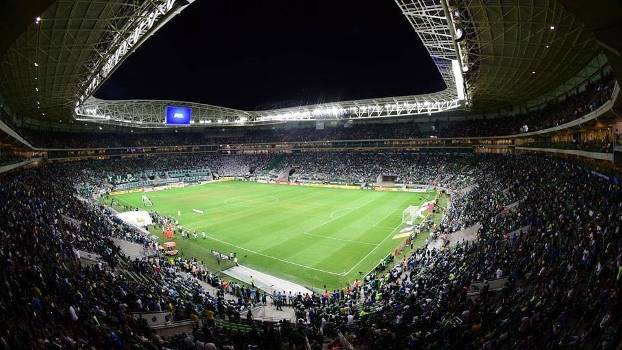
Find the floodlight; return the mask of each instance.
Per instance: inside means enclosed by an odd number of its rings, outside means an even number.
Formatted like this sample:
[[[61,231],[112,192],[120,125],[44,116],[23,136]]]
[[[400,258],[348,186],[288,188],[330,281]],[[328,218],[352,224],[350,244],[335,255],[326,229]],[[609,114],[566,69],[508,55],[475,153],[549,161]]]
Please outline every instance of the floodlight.
[[[465,37],[464,32],[462,28],[456,28],[455,34],[456,32],[456,37],[455,41],[457,42],[461,42]]]

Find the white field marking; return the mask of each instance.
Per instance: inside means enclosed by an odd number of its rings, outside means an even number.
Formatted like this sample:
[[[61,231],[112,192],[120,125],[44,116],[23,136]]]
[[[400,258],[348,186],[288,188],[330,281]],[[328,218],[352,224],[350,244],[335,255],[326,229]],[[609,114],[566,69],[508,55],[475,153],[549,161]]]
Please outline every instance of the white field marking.
[[[343,215],[347,215],[348,213],[357,209],[359,209],[359,207],[345,207],[332,211],[331,214],[328,216],[332,219],[336,218],[335,217],[335,213],[339,213],[346,210],[349,211]]]
[[[342,215],[337,217],[333,217],[331,213],[332,220],[325,221],[309,229],[305,230],[302,234],[305,235],[340,241],[344,242],[364,244],[367,245],[376,245],[376,243],[373,243],[355,240],[344,239],[328,236],[309,233],[309,231],[312,231],[316,229],[340,218],[374,201],[375,199],[366,202],[357,207],[353,207],[347,212]],[[215,223],[219,223],[228,221],[228,216],[236,215],[233,213],[229,215],[220,216],[219,220],[207,219],[193,222],[192,226],[198,227],[205,222]]]
[[[194,221],[192,222],[192,226],[197,227],[204,225],[206,223],[214,224],[218,224],[223,223],[229,221],[231,217],[234,217],[240,213],[230,209],[228,214],[217,215],[215,220],[213,214],[212,216],[208,215],[208,218],[200,220]],[[224,207],[235,207],[235,204],[231,203],[224,205]],[[303,210],[303,212],[313,211],[317,208],[313,207],[307,210]],[[325,216],[318,215],[314,217],[325,218]],[[242,206],[249,208],[255,208],[255,206]],[[309,217],[314,215],[305,215]],[[257,199],[251,199],[249,200],[259,200]],[[208,210],[212,210],[211,206]],[[235,198],[240,197],[239,195]],[[276,196],[272,196],[276,198]]]
[[[259,201],[264,202],[264,200],[262,199],[269,198],[275,199],[276,202],[280,202],[280,198],[277,197],[273,195],[269,195],[267,196],[263,196],[259,198],[253,198],[236,202],[236,197],[226,199],[223,203],[226,205],[236,205],[246,207],[251,207],[253,206],[241,205],[241,203],[243,203],[255,201]]]
[[[345,274],[343,273],[336,273],[312,267],[300,264],[283,259],[275,257],[258,252],[245,248],[220,240],[208,235],[208,238],[219,242],[228,245],[262,256],[301,267],[330,274],[342,276]],[[347,212],[339,216],[328,221],[322,223],[310,229],[306,230],[303,234],[311,236],[320,236],[323,238],[331,239],[335,240],[344,241],[343,239],[336,238],[334,237],[317,235],[308,233],[308,232],[325,225],[330,222],[335,221],[340,218],[376,200],[376,197],[371,200],[367,201]],[[349,242],[354,242],[371,245],[375,245],[372,243],[351,240],[344,240]],[[382,241],[375,246],[374,250],[382,243]],[[386,217],[385,217],[378,221],[383,221]],[[193,226],[198,223],[194,221]],[[201,222],[206,220],[202,220]]]
[[[229,214],[216,215],[217,219],[213,219],[214,215],[209,218],[201,220],[193,221],[192,226],[198,226],[208,222],[211,224],[217,224],[229,221],[229,218],[236,215],[240,213],[229,209]],[[224,207],[234,207],[238,204],[230,203],[225,203]],[[246,208],[255,208],[258,206],[242,205],[237,205]],[[279,197],[273,196],[267,196],[268,198],[272,197],[280,201]],[[208,209],[209,212],[213,209],[219,209],[216,207]],[[255,200],[255,199],[247,200],[242,202],[245,202]]]
[[[389,235],[388,235],[380,242],[365,256],[361,259],[349,270],[341,274],[344,276],[348,274],[353,270],[362,262],[368,258],[380,245],[389,238],[393,236],[395,232],[396,231],[401,227],[402,223],[400,222],[390,233]]]
[[[377,244],[373,243],[355,240],[345,239],[334,237],[322,235],[307,233],[308,232],[303,232],[302,234],[314,237],[316,237],[334,240],[346,242],[375,246]]]
[[[330,217],[332,218],[331,220],[322,222],[322,223],[315,226],[302,232],[303,235],[305,235],[322,238],[345,242],[362,244],[367,245],[376,245],[376,243],[367,242],[361,241],[356,240],[344,239],[323,235],[308,233],[328,223],[336,220],[376,200],[375,198],[371,200],[364,203],[357,207],[352,207],[339,209],[331,213]],[[218,219],[206,219],[192,222],[192,226],[197,227],[202,225],[203,223],[208,222],[212,224],[216,223],[217,224],[228,221],[230,217],[236,215],[236,213],[232,213],[228,215],[220,215]],[[334,212],[339,212],[344,210],[342,209],[352,209],[341,215],[335,218],[333,215]],[[226,205],[229,206],[234,206],[233,202]],[[271,197],[279,199],[275,196],[267,196],[269,198]],[[324,218],[324,216],[319,216],[319,215],[315,217],[319,217]],[[250,201],[254,199],[243,201],[243,202]],[[229,198],[225,203],[230,200]],[[381,221],[385,219],[383,218]]]
[[[391,211],[381,219],[379,220],[373,225],[370,227],[377,227],[379,223],[383,221],[390,216],[391,216],[399,209],[395,209],[397,210]],[[390,229],[395,229],[392,227],[390,227]]]
[[[433,215],[428,213],[428,215],[425,215],[421,221],[419,222],[418,226],[421,226],[425,220],[428,216]],[[375,266],[365,274],[363,275],[365,276],[369,275],[370,272],[374,270],[376,266]],[[359,261],[360,262],[356,264],[358,265],[363,260]],[[438,193],[435,197],[436,198],[438,197]],[[347,272],[349,273],[352,269],[351,270]],[[392,231],[392,234],[394,231],[396,230]]]
[[[268,258],[300,267],[334,275],[340,276],[342,273],[337,273],[320,269],[305,265],[293,262],[283,259],[275,257],[252,250],[239,246],[233,244],[213,237],[208,234],[207,238],[236,248],[242,250],[258,255]]]
[[[340,241],[361,243],[362,244],[374,245],[374,243],[352,240],[342,239],[330,236],[312,234],[308,232],[313,231],[329,223],[337,220],[344,216],[345,216],[354,211],[359,209],[368,204],[376,200],[376,197],[371,200],[367,201],[360,205],[356,207],[350,207],[350,210],[339,216],[335,217],[333,215],[334,212],[330,214],[331,220],[325,221],[319,224],[307,229],[301,233],[304,235],[313,236]],[[337,211],[343,211],[338,209]]]

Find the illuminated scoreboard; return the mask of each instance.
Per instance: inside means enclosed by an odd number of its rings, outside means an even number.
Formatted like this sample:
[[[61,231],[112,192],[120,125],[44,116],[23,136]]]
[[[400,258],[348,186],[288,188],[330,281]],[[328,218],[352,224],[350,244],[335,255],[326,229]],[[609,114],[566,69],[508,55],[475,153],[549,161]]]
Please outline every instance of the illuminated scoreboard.
[[[166,106],[165,124],[170,125],[189,125],[191,122],[191,117],[192,111],[190,107],[182,106],[170,106]]]

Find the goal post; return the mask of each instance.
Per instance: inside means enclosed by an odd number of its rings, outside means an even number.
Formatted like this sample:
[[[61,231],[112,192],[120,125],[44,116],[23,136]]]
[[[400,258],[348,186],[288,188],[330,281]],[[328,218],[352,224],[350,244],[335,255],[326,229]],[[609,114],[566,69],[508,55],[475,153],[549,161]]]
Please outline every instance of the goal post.
[[[404,210],[402,214],[402,223],[409,226],[413,225],[418,215],[419,211],[419,206],[411,205]]]
[[[151,200],[145,195],[142,195],[142,201],[144,206],[149,207],[153,206],[153,204]]]

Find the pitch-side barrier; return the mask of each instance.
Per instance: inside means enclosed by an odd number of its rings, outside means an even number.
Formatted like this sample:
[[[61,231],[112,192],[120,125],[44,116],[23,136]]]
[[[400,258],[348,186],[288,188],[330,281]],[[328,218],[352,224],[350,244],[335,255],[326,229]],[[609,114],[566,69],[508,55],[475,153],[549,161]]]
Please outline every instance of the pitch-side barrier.
[[[403,192],[422,193],[437,189],[436,187],[427,185],[398,185],[394,187],[373,186],[367,187],[358,185],[331,183],[303,182],[305,181],[297,182],[284,182],[264,180],[257,180],[254,182],[294,186],[302,186],[320,188],[340,189],[355,190],[369,190],[385,192]]]

